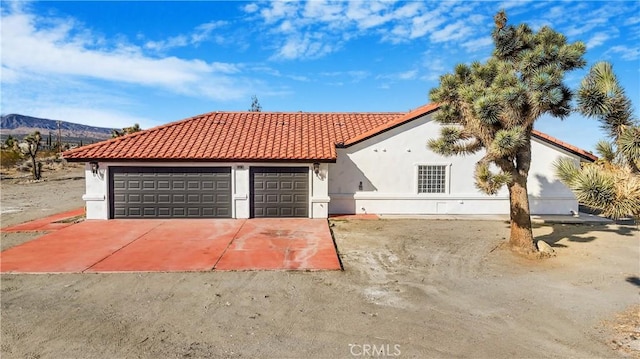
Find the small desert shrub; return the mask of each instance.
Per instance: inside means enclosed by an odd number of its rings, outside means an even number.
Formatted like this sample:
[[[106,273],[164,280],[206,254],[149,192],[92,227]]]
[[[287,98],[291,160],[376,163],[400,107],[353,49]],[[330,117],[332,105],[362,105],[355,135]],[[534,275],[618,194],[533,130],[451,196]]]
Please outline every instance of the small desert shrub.
[[[20,163],[23,159],[19,153],[11,149],[0,150],[0,163],[3,168],[13,168]]]

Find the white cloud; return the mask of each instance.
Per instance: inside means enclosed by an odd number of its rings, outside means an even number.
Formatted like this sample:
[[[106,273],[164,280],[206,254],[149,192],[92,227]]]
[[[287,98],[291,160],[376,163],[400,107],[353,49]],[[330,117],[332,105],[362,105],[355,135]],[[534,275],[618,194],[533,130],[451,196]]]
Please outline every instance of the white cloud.
[[[381,79],[393,81],[403,81],[416,79],[418,74],[418,70],[414,69],[411,70],[407,70],[407,71],[388,74],[379,75],[375,78],[377,79]]]
[[[63,107],[50,104],[54,106],[39,106],[28,114],[32,116],[83,124],[89,124],[93,126],[111,128],[121,128],[130,126],[137,123],[144,129],[148,129],[158,124],[149,118],[133,116],[124,112],[116,111],[108,107],[102,108]]]
[[[509,1],[504,1],[497,5],[495,9],[503,9],[507,10],[519,7],[527,6],[532,0],[507,0]]]
[[[342,18],[343,8],[342,4],[333,2],[331,3],[325,0],[316,0],[314,1],[310,1],[305,4],[303,15],[304,17],[316,19],[317,21],[330,22],[338,20]]]
[[[443,29],[433,32],[430,37],[431,41],[436,43],[443,42],[447,42],[460,39],[465,37],[473,32],[471,28],[466,25],[466,20],[461,20],[454,23],[446,25]]]
[[[411,80],[416,78],[418,71],[416,70],[411,70],[409,71],[403,72],[398,74],[398,79],[403,80]]]
[[[172,48],[188,46],[189,42],[186,36],[182,35],[173,37],[166,39],[168,40],[154,41],[149,41],[143,45],[145,48],[157,51],[165,51]]]
[[[289,1],[274,1],[269,3],[270,7],[265,7],[260,10],[260,14],[263,18],[267,24],[271,24],[280,20],[288,17],[297,16],[298,6],[297,2]]]
[[[435,56],[429,52],[423,53],[422,66],[426,72],[426,74],[420,78],[427,81],[437,81],[441,75],[445,74],[447,71],[451,71],[453,69],[447,67],[449,63],[436,55]]]
[[[609,33],[599,32],[593,35],[586,43],[587,49],[592,49],[605,43],[610,37]]]
[[[129,126],[137,122],[144,128],[153,127],[156,123],[147,117],[128,114],[127,111],[138,105],[135,100],[127,96],[123,96],[116,91],[106,89],[77,80],[57,76],[23,75],[19,83],[5,83],[2,99],[3,112],[14,113],[103,127],[114,128]]]
[[[297,35],[289,37],[284,44],[274,56],[273,59],[286,59],[309,58],[317,58],[333,51],[333,49],[331,45],[322,41],[321,35],[318,35],[319,38],[314,38],[314,35],[310,34],[305,34],[301,36]]]
[[[248,13],[255,13],[257,10],[258,12],[259,7],[258,5],[254,3],[251,3],[244,6],[243,10]]]
[[[409,2],[409,3],[401,7],[394,11],[394,18],[411,18],[419,14],[424,7],[423,3],[417,2]]]
[[[228,24],[226,21],[211,21],[197,26],[191,34],[191,44],[197,45],[198,44],[209,39],[211,35],[214,30],[222,27]]]
[[[251,93],[277,91],[279,86],[270,85],[271,89],[258,79],[244,75],[244,65],[148,54],[144,46],[132,44],[125,37],[106,38],[97,35],[73,18],[62,18],[49,15],[41,16],[29,12],[27,7],[2,8],[1,77],[3,92],[1,103],[3,112],[12,112],[82,123],[105,127],[124,127],[138,122],[143,128],[156,125],[150,118],[134,114],[151,105],[143,102],[141,93],[155,92],[159,96],[191,98],[219,101],[231,101],[249,98]],[[195,28],[193,33],[165,40],[168,45],[177,46],[185,42],[196,43],[206,40],[220,22],[204,23]],[[140,34],[136,41],[144,40],[144,35]]]
[[[446,21],[444,17],[440,16],[440,12],[436,11],[419,16],[412,19],[410,38],[413,39],[421,37],[431,32],[441,25]]]
[[[625,60],[632,61],[640,59],[640,47],[630,47],[622,45],[618,45],[610,48],[607,52],[607,54],[618,54],[621,58]]]
[[[208,40],[212,40],[218,43],[224,42],[224,38],[220,36],[215,36],[212,34],[214,30],[229,24],[224,21],[211,21],[197,26],[190,34],[183,34],[172,37],[165,40],[153,41],[149,41],[143,45],[145,48],[159,52],[164,52],[170,49],[192,45],[193,46],[198,46],[199,44]]]
[[[93,41],[89,32],[71,19],[42,18],[28,13],[18,12],[2,15],[3,30],[2,53],[1,61],[3,70],[10,74],[10,80],[15,82],[19,77],[28,74],[52,76],[68,76],[155,87],[192,96],[207,95],[219,100],[225,100],[244,95],[239,85],[225,79],[224,74],[236,73],[240,70],[237,65],[225,63],[208,63],[199,59],[187,60],[175,57],[151,57],[144,54],[142,48],[121,41],[110,47],[98,47],[99,42]],[[225,83],[227,88],[222,87]]]
[[[344,71],[322,72],[319,74],[320,76],[336,78],[336,77],[346,79],[350,79],[350,83],[357,83],[369,77],[370,73],[366,71],[358,70],[353,70],[351,71]]]
[[[636,15],[630,17],[625,20],[624,25],[631,25],[640,24],[640,15]]]
[[[414,39],[428,36],[433,43],[448,42],[458,42],[474,31],[474,27],[486,25],[487,17],[475,12],[478,4],[460,3],[447,1],[435,2],[357,1],[340,2],[340,1],[317,0],[305,2],[278,1],[254,3],[255,7],[244,8],[245,12],[251,14],[259,14],[258,18],[261,28],[271,35],[268,41],[272,42],[269,46],[276,50],[271,59],[284,59],[288,60],[318,58],[341,49],[346,42],[367,36],[377,36],[382,42],[407,43]]]
[[[488,48],[492,45],[493,45],[493,40],[490,36],[486,36],[484,37],[470,40],[463,43],[462,42],[462,46],[467,52],[471,52],[471,53]]]

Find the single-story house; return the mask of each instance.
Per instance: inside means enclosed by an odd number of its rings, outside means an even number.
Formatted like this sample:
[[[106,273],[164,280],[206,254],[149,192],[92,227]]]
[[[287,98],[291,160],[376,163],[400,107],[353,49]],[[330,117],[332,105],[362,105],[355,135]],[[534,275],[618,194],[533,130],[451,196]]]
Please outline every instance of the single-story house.
[[[475,188],[473,176],[474,167],[480,155],[444,157],[433,152],[426,145],[428,139],[439,136],[440,124],[432,120],[438,105],[429,104],[406,113],[341,113],[211,112],[128,135],[66,151],[63,156],[69,161],[86,162],[86,214],[89,219],[176,217],[216,218],[288,217],[325,218],[332,214],[505,214],[509,212],[508,192],[505,188],[495,196],[484,195]],[[573,193],[555,177],[552,164],[557,158],[564,157],[577,161],[593,161],[597,158],[590,153],[534,130],[532,142],[532,161],[528,184],[532,214],[570,214],[579,208]]]

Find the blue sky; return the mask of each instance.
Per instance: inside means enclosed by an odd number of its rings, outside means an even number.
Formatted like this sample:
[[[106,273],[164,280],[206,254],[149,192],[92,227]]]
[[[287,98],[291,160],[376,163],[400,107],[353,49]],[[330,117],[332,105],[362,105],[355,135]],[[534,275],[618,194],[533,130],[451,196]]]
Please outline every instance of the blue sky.
[[[536,30],[547,25],[565,34],[569,41],[584,41],[587,46],[587,68],[567,74],[566,83],[575,89],[590,66],[600,60],[610,61],[632,101],[637,117],[640,95],[640,2],[636,1],[506,1],[502,2],[432,1],[419,2],[373,1],[332,2],[316,0],[308,2],[242,2],[238,1],[158,2],[108,2],[90,1],[46,2],[2,1],[1,44],[1,112],[22,114],[106,127],[122,127],[137,123],[146,128],[212,111],[243,111],[249,108],[252,95],[256,95],[265,111],[356,112],[407,111],[427,103],[429,90],[438,85],[438,76],[451,71],[457,63],[486,60],[491,53],[492,16],[500,9],[506,9],[510,24],[526,22]],[[541,118],[536,125],[537,129],[590,151],[603,135],[596,121],[573,114],[569,119]]]

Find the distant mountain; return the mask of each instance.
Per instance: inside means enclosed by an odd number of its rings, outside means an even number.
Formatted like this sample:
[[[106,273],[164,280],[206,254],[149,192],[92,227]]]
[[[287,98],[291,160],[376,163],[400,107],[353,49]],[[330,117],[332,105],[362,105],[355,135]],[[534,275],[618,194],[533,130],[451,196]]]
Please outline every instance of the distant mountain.
[[[56,137],[58,133],[58,122],[60,122],[60,131],[63,138],[83,139],[92,140],[102,140],[110,138],[112,129],[85,125],[62,121],[39,118],[17,114],[10,114],[0,117],[0,134],[4,137],[8,135],[19,136],[29,134],[39,130],[43,137],[50,133]]]

